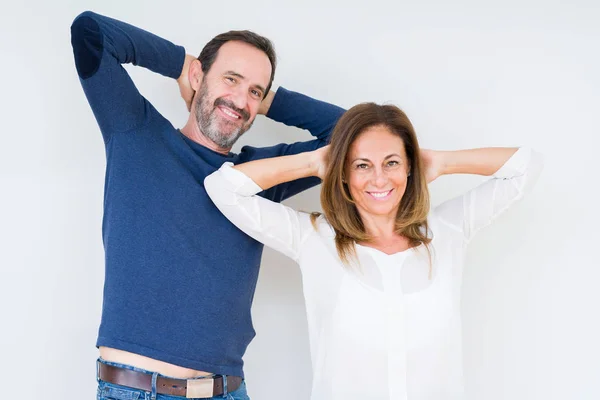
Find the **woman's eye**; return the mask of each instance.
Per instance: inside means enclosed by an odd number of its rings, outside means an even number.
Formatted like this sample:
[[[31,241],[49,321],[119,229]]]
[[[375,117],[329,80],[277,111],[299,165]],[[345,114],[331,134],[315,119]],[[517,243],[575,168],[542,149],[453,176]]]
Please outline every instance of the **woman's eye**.
[[[388,164],[389,167],[394,167],[400,164],[399,163],[398,161],[389,161]]]
[[[359,164],[355,167],[358,169],[367,169],[368,167],[368,165],[364,163],[360,164]]]

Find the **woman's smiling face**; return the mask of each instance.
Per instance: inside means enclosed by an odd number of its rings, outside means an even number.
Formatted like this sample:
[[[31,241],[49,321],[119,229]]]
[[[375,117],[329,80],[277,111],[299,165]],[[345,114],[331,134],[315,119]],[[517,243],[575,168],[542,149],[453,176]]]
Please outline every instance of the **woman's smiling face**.
[[[362,218],[366,216],[388,216],[395,218],[400,203],[406,189],[410,163],[406,156],[404,143],[400,136],[391,133],[389,129],[381,124],[369,128],[360,134],[350,147],[346,163],[346,181],[352,198],[355,202],[358,211]]]

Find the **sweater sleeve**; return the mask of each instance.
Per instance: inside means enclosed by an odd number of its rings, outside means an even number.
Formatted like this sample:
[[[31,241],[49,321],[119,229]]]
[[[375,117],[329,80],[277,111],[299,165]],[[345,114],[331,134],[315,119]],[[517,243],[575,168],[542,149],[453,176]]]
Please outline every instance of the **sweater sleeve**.
[[[264,158],[298,154],[304,152],[315,150],[329,143],[329,138],[337,122],[345,111],[343,108],[313,98],[309,96],[280,87],[277,91],[270,108],[267,117],[286,125],[308,130],[315,139],[303,142],[283,143],[268,147],[243,146],[240,162],[244,162]],[[321,180],[315,177],[308,177],[278,185],[263,192],[264,197],[276,201],[282,201],[294,195],[319,184]]]
[[[308,130],[312,136],[328,143],[329,136],[338,120],[345,111],[344,109],[335,105],[319,100],[313,98],[309,96],[280,87],[277,91],[267,115],[268,118],[286,125]]]
[[[151,106],[139,92],[122,64],[130,63],[147,68],[155,72],[171,78],[179,78],[185,58],[185,49],[137,27],[92,12],[86,11],[75,18],[71,26],[71,40],[77,72],[82,86],[102,133],[105,142],[108,142],[113,134],[131,130],[144,125],[149,121]]]

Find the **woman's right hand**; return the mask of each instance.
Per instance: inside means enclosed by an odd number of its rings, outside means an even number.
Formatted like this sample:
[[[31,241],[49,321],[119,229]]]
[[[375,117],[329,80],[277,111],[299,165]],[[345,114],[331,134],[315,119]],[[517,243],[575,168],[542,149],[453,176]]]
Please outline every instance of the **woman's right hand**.
[[[311,164],[314,171],[314,175],[323,180],[325,174],[330,145],[326,145],[312,152],[312,159]]]

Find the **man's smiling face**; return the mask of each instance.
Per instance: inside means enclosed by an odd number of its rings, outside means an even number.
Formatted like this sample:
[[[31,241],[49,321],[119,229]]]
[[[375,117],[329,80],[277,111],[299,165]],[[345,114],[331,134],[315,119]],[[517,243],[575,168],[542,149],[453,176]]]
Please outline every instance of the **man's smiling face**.
[[[194,106],[196,119],[199,128],[203,135],[212,141],[220,148],[229,150],[241,135],[250,128],[256,116],[267,87],[270,81],[271,71],[271,64],[266,54],[260,50],[248,44],[238,41],[231,41],[222,45],[214,62],[207,73],[203,77]]]

